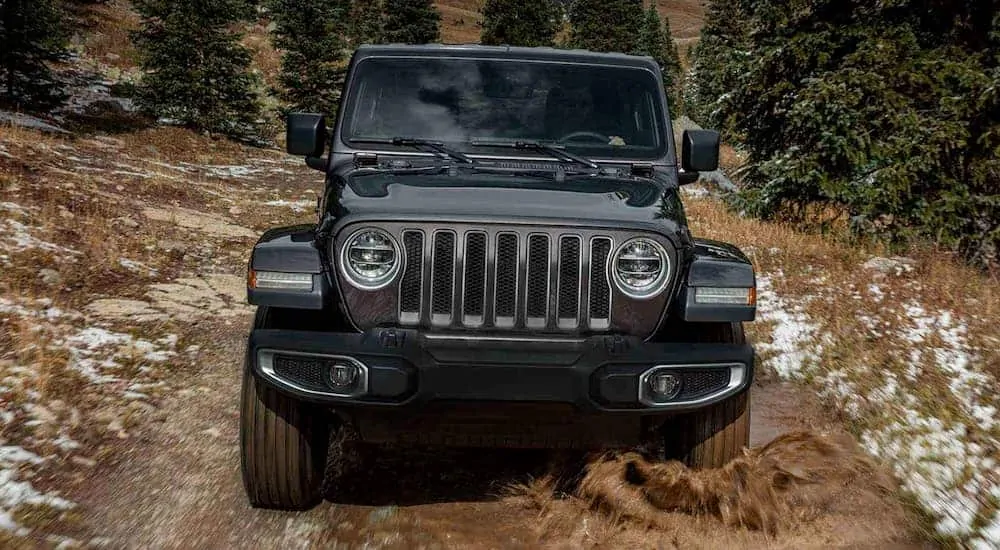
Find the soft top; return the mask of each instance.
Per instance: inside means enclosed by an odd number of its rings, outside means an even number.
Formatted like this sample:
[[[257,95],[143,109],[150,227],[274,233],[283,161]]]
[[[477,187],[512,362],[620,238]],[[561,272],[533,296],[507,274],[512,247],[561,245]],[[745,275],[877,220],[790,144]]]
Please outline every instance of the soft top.
[[[491,58],[601,64],[612,65],[658,70],[658,64],[652,57],[630,55],[614,52],[608,53],[577,49],[560,49],[549,47],[486,46],[474,44],[451,45],[441,44],[413,45],[397,44],[385,45],[361,45],[354,54],[357,60],[368,57],[390,56],[465,57]]]

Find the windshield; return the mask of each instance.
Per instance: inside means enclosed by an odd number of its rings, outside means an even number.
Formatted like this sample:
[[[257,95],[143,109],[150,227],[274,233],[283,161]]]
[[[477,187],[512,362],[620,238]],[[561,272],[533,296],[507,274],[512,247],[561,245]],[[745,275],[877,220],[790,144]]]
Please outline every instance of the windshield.
[[[475,140],[528,140],[561,144],[568,150],[594,158],[657,158],[666,154],[665,119],[660,98],[659,83],[652,72],[635,68],[489,59],[395,58],[370,58],[360,62],[353,77],[342,136],[344,141],[401,137],[441,141],[466,152]]]

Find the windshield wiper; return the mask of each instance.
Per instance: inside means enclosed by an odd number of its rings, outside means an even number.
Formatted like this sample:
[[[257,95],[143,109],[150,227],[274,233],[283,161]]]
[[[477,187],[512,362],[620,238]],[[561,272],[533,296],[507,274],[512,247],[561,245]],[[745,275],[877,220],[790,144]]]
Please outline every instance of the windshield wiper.
[[[469,165],[476,165],[477,161],[460,152],[445,146],[440,142],[420,138],[402,137],[393,137],[391,138],[355,138],[348,141],[363,143],[373,143],[412,147],[416,149],[437,153],[440,158],[450,158]]]
[[[587,158],[567,151],[563,148],[537,141],[527,141],[523,140],[515,141],[474,140],[470,144],[477,147],[503,147],[521,150],[539,151],[544,152],[558,159],[583,165],[589,168],[597,170],[601,169],[600,165]]]

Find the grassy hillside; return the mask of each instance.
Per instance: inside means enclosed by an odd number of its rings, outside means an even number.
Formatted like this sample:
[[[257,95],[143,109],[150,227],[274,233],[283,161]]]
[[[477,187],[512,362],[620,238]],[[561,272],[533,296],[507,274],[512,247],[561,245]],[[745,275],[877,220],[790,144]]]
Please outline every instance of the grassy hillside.
[[[442,15],[442,41],[449,43],[463,43],[478,42],[480,29],[478,25],[480,18],[479,11],[483,3],[483,0],[438,0],[436,4]],[[704,20],[704,8],[702,0],[657,0],[657,5],[662,16],[669,18],[674,38],[683,46],[697,39]]]

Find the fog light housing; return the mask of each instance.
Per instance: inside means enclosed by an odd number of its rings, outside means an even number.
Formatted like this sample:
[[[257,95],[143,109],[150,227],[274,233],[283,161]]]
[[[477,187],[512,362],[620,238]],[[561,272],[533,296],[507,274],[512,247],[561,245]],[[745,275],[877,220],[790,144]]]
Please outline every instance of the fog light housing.
[[[329,370],[329,382],[332,387],[337,390],[344,390],[352,388],[358,381],[360,370],[356,364],[344,362],[337,362],[332,365]]]
[[[680,376],[669,372],[659,372],[651,375],[647,378],[647,382],[651,396],[658,401],[667,401],[677,397],[681,390],[682,386],[682,380]]]

